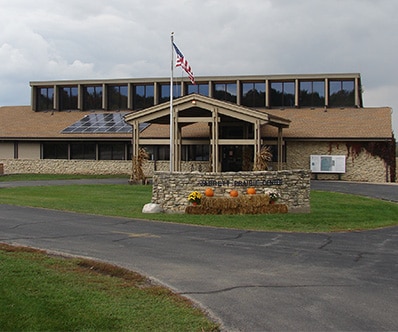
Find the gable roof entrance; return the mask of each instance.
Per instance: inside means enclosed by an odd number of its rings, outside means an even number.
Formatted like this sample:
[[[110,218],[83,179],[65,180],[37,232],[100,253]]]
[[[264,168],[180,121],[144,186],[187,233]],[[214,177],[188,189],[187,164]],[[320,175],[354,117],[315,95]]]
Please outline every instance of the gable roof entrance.
[[[278,166],[281,165],[282,143],[282,129],[289,127],[290,120],[271,115],[265,112],[242,106],[218,100],[198,94],[191,94],[174,100],[173,105],[173,112],[172,123],[170,120],[170,103],[168,102],[151,107],[141,111],[129,113],[124,117],[126,122],[133,126],[133,156],[137,154],[140,144],[140,133],[139,129],[140,123],[144,123],[171,124],[172,129],[170,141],[170,151],[175,151],[171,153],[170,168],[172,170],[179,171],[181,163],[181,149],[182,141],[181,128],[189,124],[198,123],[208,123],[210,128],[211,162],[213,172],[220,172],[220,163],[219,146],[224,145],[252,145],[254,148],[254,159],[260,151],[262,143],[261,136],[261,126],[268,124],[278,128]],[[238,122],[244,122],[253,124],[254,138],[224,139],[220,138],[220,126],[222,121],[227,118],[232,119]]]

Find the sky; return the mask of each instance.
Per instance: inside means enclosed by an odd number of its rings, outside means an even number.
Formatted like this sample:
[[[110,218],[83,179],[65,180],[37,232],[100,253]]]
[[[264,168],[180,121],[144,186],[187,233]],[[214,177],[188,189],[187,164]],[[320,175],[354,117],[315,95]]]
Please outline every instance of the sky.
[[[196,76],[343,73],[361,73],[364,107],[390,106],[393,110],[393,129],[396,137],[398,132],[398,18],[398,1],[394,0],[214,0],[67,0],[0,0],[0,106],[29,105],[31,95],[29,82],[48,80],[169,77],[171,57],[170,36],[174,31],[174,41],[189,61]],[[177,69],[173,75],[183,75]]]

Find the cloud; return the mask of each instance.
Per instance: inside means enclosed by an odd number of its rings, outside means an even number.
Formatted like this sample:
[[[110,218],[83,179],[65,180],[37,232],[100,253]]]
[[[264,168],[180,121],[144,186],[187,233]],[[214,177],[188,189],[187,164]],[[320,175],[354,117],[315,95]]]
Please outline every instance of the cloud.
[[[387,0],[338,0],[334,1],[302,0],[231,0],[227,1],[215,0],[177,0],[173,1],[155,0],[148,2],[137,0],[88,0],[83,2],[76,0],[63,1],[43,0],[0,0],[0,62],[0,105],[28,104],[30,99],[29,81],[90,78],[149,77],[169,76],[170,68],[170,32],[175,31],[175,41],[190,62],[197,76],[218,75],[360,72],[364,85],[369,98],[373,102],[383,106],[387,100],[398,113],[398,103],[391,88],[395,84],[398,71],[395,60],[398,43],[396,36],[398,25],[395,14],[398,10],[398,2]],[[394,129],[398,131],[398,122],[394,116]]]

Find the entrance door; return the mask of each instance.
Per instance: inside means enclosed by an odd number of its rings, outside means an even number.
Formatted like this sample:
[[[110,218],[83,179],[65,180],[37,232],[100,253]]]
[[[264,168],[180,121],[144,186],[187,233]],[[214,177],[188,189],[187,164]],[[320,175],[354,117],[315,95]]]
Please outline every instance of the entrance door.
[[[242,146],[237,146],[230,145],[226,146],[222,146],[221,148],[222,154],[221,152],[222,160],[222,172],[235,171],[235,172],[240,171],[242,171],[242,164],[243,160],[242,155]]]

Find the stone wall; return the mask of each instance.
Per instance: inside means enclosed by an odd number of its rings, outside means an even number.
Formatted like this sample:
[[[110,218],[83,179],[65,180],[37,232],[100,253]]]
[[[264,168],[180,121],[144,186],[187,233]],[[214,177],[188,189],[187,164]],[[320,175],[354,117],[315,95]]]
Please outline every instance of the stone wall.
[[[29,173],[38,174],[115,174],[127,175],[130,176],[132,166],[131,161],[127,161],[105,160],[101,161],[87,160],[69,160],[59,159],[55,160],[49,159],[6,159],[0,161],[3,164],[4,174],[25,174]]]
[[[305,170],[268,171],[256,172],[227,172],[223,173],[177,172],[172,173],[166,172],[155,172],[153,179],[153,187],[152,202],[161,205],[166,212],[177,213],[183,213],[188,203],[187,197],[193,191],[198,191],[204,194],[206,188],[213,188],[215,196],[225,196],[229,197],[229,193],[232,189],[236,189],[240,195],[245,195],[248,187],[254,187],[259,195],[267,193],[271,190],[277,191],[280,195],[279,203],[287,205],[289,212],[310,212],[310,170]]]
[[[317,174],[316,177],[320,180],[337,180],[369,182],[378,182],[383,183],[389,181],[388,172],[385,162],[381,158],[372,156],[367,152],[363,150],[356,156],[348,156],[346,159],[346,173],[342,174]],[[310,167],[310,155],[348,155],[347,147],[345,142],[336,143],[338,142],[288,142],[287,153],[287,162],[286,169],[305,168]],[[312,173],[313,180],[316,176]]]
[[[103,160],[99,161],[89,160],[76,160],[54,159],[0,159],[0,164],[3,164],[3,170],[4,174],[27,174],[31,173],[36,174],[121,174],[131,176],[132,164],[131,160]],[[168,171],[170,166],[169,161],[147,161],[144,165],[143,170],[146,177],[152,177],[155,170],[164,171]],[[208,171],[210,166],[209,162],[199,162],[193,161],[191,162],[182,162],[182,170],[187,172],[194,171]]]

